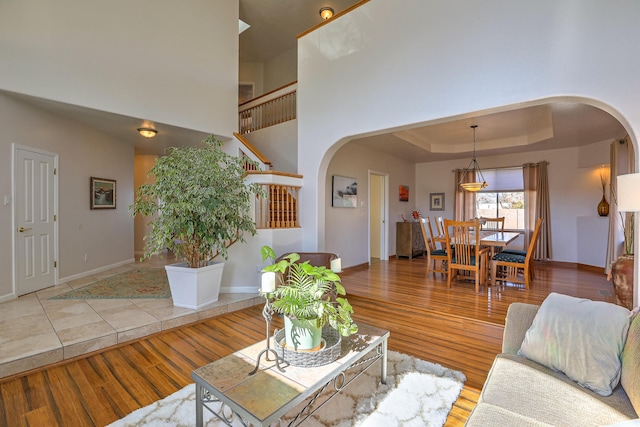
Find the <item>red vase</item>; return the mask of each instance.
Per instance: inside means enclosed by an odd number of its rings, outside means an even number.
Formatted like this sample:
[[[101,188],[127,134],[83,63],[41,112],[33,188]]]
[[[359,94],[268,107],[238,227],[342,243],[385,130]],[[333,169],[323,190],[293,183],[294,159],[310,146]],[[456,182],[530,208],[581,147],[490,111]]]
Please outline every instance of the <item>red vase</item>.
[[[634,255],[622,255],[612,264],[611,277],[613,283],[616,299],[616,304],[620,305],[630,310],[633,308],[633,291],[634,269]]]

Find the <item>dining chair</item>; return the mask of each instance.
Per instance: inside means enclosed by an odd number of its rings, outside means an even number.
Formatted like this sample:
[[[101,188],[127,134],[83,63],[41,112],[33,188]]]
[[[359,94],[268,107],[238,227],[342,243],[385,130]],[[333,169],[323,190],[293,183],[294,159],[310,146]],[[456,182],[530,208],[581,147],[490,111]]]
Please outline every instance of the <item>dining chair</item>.
[[[425,243],[427,258],[427,274],[432,273],[436,273],[447,274],[446,263],[448,259],[446,251],[443,249],[437,249],[431,224],[429,217],[421,218],[420,224],[423,237]],[[425,228],[428,228],[429,232],[429,239],[427,236]],[[424,226],[426,222],[427,227]]]
[[[491,280],[493,284],[497,284],[496,280],[506,282],[519,283],[524,284],[526,289],[530,289],[530,284],[534,277],[534,270],[533,268],[535,251],[543,218],[538,218],[534,231],[525,255],[503,251],[493,256],[491,263]]]
[[[479,218],[482,230],[487,230],[504,231],[505,217],[481,217]]]
[[[444,226],[446,241],[451,243],[447,247],[448,271],[448,276],[447,285],[451,288],[451,283],[454,278],[463,277],[458,273],[462,271],[473,273],[475,281],[475,289],[478,293],[481,285],[486,285],[488,278],[488,261],[489,247],[481,247],[480,225],[478,219],[467,221],[456,221],[444,219]]]

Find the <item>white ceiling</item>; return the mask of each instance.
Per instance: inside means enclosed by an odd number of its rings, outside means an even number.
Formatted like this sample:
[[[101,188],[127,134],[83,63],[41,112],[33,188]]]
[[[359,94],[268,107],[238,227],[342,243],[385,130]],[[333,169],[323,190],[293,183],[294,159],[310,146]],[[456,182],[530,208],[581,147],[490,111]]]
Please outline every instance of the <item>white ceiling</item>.
[[[476,135],[478,156],[586,145],[610,139],[623,137],[626,133],[621,124],[609,114],[597,108],[581,104],[560,102],[488,114],[469,114],[462,118],[436,123],[417,124],[413,127],[355,139],[356,143],[416,162],[427,162],[469,157],[473,144],[471,125],[478,125]],[[252,26],[240,35],[240,62],[264,62],[296,46],[298,34],[322,22],[318,12],[321,7],[331,6],[337,14],[358,2],[353,0],[280,0],[276,2],[261,0],[240,0],[240,19]],[[18,94],[6,93],[26,102],[71,120],[78,121],[121,140],[130,142],[139,154],[162,154],[168,146],[194,144],[206,137],[204,133],[158,123],[153,124],[159,132],[155,138],[147,139],[137,134],[136,129],[145,126],[144,119],[114,114]]]

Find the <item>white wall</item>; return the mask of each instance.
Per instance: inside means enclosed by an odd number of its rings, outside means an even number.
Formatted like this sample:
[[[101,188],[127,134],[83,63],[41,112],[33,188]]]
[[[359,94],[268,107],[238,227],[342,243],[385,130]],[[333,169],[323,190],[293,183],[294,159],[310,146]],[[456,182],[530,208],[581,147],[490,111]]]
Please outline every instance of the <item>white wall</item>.
[[[297,47],[284,52],[265,63],[264,70],[264,93],[274,90],[291,83],[297,80]]]
[[[12,184],[11,145],[15,143],[59,154],[59,254],[58,265],[60,282],[80,273],[133,260],[133,222],[128,212],[128,207],[133,201],[133,149],[130,145],[93,130],[45,112],[0,93],[0,192],[0,196],[10,196]],[[0,299],[9,297],[13,294],[12,273],[12,217],[13,204],[0,206]],[[116,210],[90,210],[90,176],[117,180]],[[84,262],[84,254],[88,255],[88,261]]]
[[[86,0],[62,0],[56,1],[22,0],[0,2],[0,57],[6,66],[0,67],[0,88],[62,102],[150,120],[230,137],[237,126],[238,58],[238,0],[191,0],[184,2],[165,0],[116,0],[110,1]]]
[[[264,64],[262,63],[243,62],[239,64],[239,82],[246,83],[254,83],[254,93],[253,97],[259,96],[265,93],[264,86]]]
[[[607,245],[607,235],[593,246],[579,248],[579,218],[599,219],[596,208],[602,196],[597,166],[580,167],[578,159],[586,157],[581,152],[602,154],[599,158],[587,154],[590,164],[599,165],[609,163],[609,153],[601,147],[608,148],[611,141],[605,141],[582,148],[568,148],[498,156],[478,157],[478,162],[483,169],[517,166],[526,163],[548,161],[549,184],[551,216],[553,260],[604,267],[605,260],[604,255]],[[419,211],[425,215],[453,218],[454,182],[453,170],[457,168],[466,168],[469,159],[416,164],[416,205]],[[433,212],[429,210],[429,193],[445,192],[445,211]]]
[[[396,222],[401,221],[401,214],[410,219],[410,214],[414,208],[416,199],[411,194],[409,203],[399,201],[398,191],[400,185],[412,185],[415,180],[415,169],[413,163],[352,143],[343,146],[333,157],[328,168],[324,183],[326,189],[323,203],[326,207],[326,251],[340,254],[343,268],[368,263],[369,244],[368,237],[369,233],[368,178],[369,170],[389,174],[389,218],[387,222],[387,231],[389,235],[389,254],[393,255],[396,251]],[[356,178],[358,182],[358,208],[331,208],[332,175],[337,175]],[[300,195],[307,191],[307,178],[305,174],[305,185]]]
[[[353,136],[456,117],[473,115],[506,106],[520,106],[556,99],[581,100],[604,109],[621,121],[636,146],[636,133],[640,125],[640,83],[636,71],[640,66],[640,56],[634,54],[640,34],[637,18],[640,14],[640,2],[629,0],[613,2],[540,0],[533,2],[502,0],[444,2],[432,0],[372,1],[300,38],[298,44],[299,170],[312,180],[304,183],[319,189],[317,193],[307,192],[302,195],[302,203],[306,208],[302,216],[305,249],[325,248],[326,185],[322,185],[330,159],[337,148]]]
[[[293,173],[298,173],[298,155],[297,120],[292,120],[273,126],[254,131],[243,136],[266,157],[271,162],[274,171]]]

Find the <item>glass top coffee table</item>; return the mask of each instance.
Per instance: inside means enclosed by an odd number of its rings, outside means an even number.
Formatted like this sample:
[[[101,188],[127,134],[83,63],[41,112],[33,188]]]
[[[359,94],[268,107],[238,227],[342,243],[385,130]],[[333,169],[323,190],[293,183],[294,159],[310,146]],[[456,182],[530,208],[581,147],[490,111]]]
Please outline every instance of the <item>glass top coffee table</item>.
[[[359,333],[348,337],[342,337],[340,357],[332,363],[317,367],[300,367],[283,365],[284,372],[279,371],[274,362],[261,359],[260,368],[253,376],[248,374],[255,369],[257,355],[267,346],[264,340],[193,371],[192,377],[196,385],[196,426],[203,426],[203,412],[205,408],[229,426],[234,419],[239,420],[243,425],[268,426],[304,402],[308,401],[288,425],[297,425],[317,410],[362,373],[371,367],[378,359],[382,359],[381,368],[381,382],[386,384],[388,331],[359,323]],[[224,405],[233,412],[234,416],[227,416],[228,411],[223,411]],[[223,406],[219,409],[212,408],[212,403],[219,407],[220,402]],[[325,393],[328,388],[334,389],[329,393]]]

